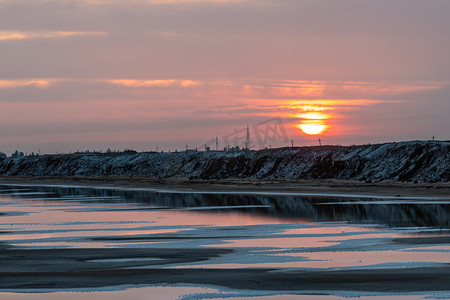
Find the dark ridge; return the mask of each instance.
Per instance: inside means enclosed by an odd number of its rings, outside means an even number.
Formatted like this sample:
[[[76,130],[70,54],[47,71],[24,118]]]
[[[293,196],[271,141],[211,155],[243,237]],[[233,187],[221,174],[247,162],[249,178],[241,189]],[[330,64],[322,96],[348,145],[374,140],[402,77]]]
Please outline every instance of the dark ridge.
[[[172,153],[137,153],[131,151],[120,155],[113,153],[64,154],[7,158],[0,160],[0,175],[15,176],[143,176],[155,178],[225,179],[231,178],[278,179],[334,179],[359,180],[369,182],[386,181],[420,182],[450,182],[450,141],[411,141],[409,142],[353,146],[328,146],[267,149],[255,151],[224,152],[220,151],[200,152],[193,151]]]

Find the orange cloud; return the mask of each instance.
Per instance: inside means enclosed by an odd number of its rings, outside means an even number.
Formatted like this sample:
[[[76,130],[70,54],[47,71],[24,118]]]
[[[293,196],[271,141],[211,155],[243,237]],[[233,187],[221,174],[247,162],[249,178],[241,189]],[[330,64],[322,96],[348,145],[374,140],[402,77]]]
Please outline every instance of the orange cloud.
[[[364,106],[385,102],[393,103],[394,101],[373,100],[365,99],[335,99],[331,100],[327,99],[321,100],[291,100],[286,102],[286,105],[294,109],[299,109],[305,111],[315,111],[332,110],[338,107],[343,108],[343,107]]]
[[[341,102],[340,104],[336,103],[329,103],[331,106],[336,105],[342,106],[357,105],[364,105],[373,104],[372,100],[357,100],[362,98],[369,99],[376,99],[384,95],[400,95],[408,93],[438,89],[447,85],[447,82],[406,82],[402,83],[380,82],[351,82],[303,81],[284,80],[282,81],[258,80],[241,80],[233,81],[226,79],[217,79],[215,80],[207,81],[203,84],[209,87],[208,94],[216,96],[225,96],[247,101],[252,100],[259,100],[257,101],[276,99],[301,99],[297,101],[314,101],[317,103],[331,101],[321,99],[347,99],[345,100],[335,100]],[[352,101],[350,105],[348,101]]]
[[[197,81],[189,80],[162,79],[154,80],[144,80],[122,79],[111,79],[109,80],[101,80],[112,84],[124,86],[129,87],[171,87],[175,86],[188,87],[192,87],[201,85],[201,82]]]
[[[24,40],[27,39],[44,39],[61,38],[75,36],[91,36],[106,35],[106,32],[92,31],[0,31],[0,41]]]
[[[298,114],[297,117],[300,118],[312,120],[322,120],[330,118],[330,116],[331,115],[318,112],[308,112],[306,113]]]
[[[201,82],[197,81],[187,80],[182,80],[180,83],[181,86],[186,87],[192,87],[201,85]]]
[[[44,79],[31,79],[29,80],[0,80],[0,89],[3,88],[14,88],[21,87],[32,86],[40,88],[44,88],[48,87],[54,83],[52,80]]]

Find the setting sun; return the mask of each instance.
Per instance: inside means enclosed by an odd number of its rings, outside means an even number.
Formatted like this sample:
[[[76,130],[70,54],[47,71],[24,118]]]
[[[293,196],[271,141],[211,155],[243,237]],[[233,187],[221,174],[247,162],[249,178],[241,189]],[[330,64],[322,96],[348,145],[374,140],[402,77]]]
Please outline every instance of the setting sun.
[[[330,115],[319,111],[330,110],[329,108],[321,106],[316,106],[312,105],[307,107],[308,108],[302,107],[304,112],[296,115],[296,117],[302,119],[300,123],[295,125],[298,128],[302,130],[305,134],[312,135],[316,135],[321,133],[327,129],[328,127],[325,122],[326,120],[330,118]]]
[[[299,128],[305,133],[310,135],[314,135],[322,133],[327,127],[323,122],[319,121],[303,121],[301,124],[295,125]]]

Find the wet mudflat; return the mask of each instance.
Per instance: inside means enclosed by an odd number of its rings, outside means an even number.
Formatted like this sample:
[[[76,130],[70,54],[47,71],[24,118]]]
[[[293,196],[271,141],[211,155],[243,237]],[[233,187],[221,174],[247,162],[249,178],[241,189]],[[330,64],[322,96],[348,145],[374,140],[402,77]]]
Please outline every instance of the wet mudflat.
[[[148,294],[158,295],[158,299],[191,299],[229,297],[273,299],[314,299],[337,299],[341,297],[393,298],[400,299],[402,295],[414,299],[450,297],[450,225],[450,199],[442,198],[413,197],[406,199],[347,196],[321,196],[219,193],[175,193],[125,189],[5,185],[0,187],[0,299],[49,299],[56,295],[69,299],[113,299],[118,296],[137,300]]]

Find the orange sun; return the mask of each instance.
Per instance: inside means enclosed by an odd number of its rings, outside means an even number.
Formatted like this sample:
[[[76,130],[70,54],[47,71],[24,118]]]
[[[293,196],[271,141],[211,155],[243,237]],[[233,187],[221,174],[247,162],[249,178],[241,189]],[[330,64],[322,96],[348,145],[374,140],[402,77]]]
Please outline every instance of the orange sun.
[[[316,135],[321,133],[329,127],[325,124],[325,120],[329,118],[329,115],[321,112],[307,112],[305,113],[299,114],[296,116],[303,119],[300,124],[295,125],[299,128],[305,133],[311,135]]]
[[[304,133],[311,135],[316,135],[322,133],[327,127],[322,121],[314,120],[309,120],[307,121],[302,121],[302,123],[297,125],[296,126],[301,129]]]

